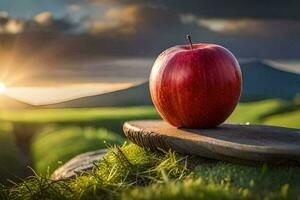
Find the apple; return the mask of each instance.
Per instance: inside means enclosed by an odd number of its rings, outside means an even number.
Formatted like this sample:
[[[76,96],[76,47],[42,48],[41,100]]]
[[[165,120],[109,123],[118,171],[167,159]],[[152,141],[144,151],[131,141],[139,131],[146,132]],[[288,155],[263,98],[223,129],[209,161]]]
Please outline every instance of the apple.
[[[149,84],[151,97],[154,104],[161,117],[175,127],[196,128],[209,128],[216,127],[227,119],[233,111],[237,104],[240,97],[242,80],[240,67],[234,55],[228,50],[220,45],[200,43],[198,44],[192,44],[191,37],[187,36],[190,42],[190,45],[181,45],[175,46],[166,50],[159,55],[154,64],[151,72]]]

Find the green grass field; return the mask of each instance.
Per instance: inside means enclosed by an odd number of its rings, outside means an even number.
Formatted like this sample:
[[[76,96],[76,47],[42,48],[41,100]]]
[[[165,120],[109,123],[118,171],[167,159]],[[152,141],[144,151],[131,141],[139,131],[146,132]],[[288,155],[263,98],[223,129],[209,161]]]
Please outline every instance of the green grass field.
[[[8,162],[0,163],[3,168],[10,169],[21,166],[17,148],[14,141],[23,142],[28,146],[34,170],[39,174],[46,174],[47,171],[51,172],[77,154],[102,148],[115,144],[121,144],[125,139],[122,133],[122,125],[124,121],[140,119],[156,119],[160,117],[152,106],[145,107],[111,108],[67,109],[10,110],[0,110],[0,120],[9,127],[3,140],[6,146],[0,149],[0,160],[12,160]],[[106,198],[143,199],[150,199],[154,197],[158,199],[171,199],[178,197],[177,199],[233,199],[251,199],[266,196],[270,198],[297,197],[300,193],[300,186],[299,168],[289,169],[291,168],[276,169],[269,167],[252,167],[219,162],[214,164],[203,162],[194,171],[179,175],[170,176],[165,174],[170,168],[163,166],[160,171],[155,171],[157,175],[151,175],[144,184],[144,177],[136,183],[126,180],[128,173],[141,173],[139,168],[134,172],[130,169],[116,172],[107,172],[124,178],[116,181],[108,180],[104,183],[93,174],[87,177],[81,177],[66,183],[71,190],[79,189],[81,193],[68,194],[62,187],[54,184],[64,198],[70,199],[74,198],[81,199],[92,197],[99,197],[98,193],[102,191],[99,187],[103,186],[108,192]],[[296,128],[300,128],[300,108],[299,103],[286,102],[274,99],[256,102],[240,103],[227,122],[242,123],[268,124]],[[26,186],[18,184],[11,189],[3,189],[4,194],[12,195],[12,189],[16,192],[26,192]],[[48,184],[50,180],[35,176],[23,183],[27,184],[32,181],[32,184]],[[159,156],[151,166],[143,166],[142,174],[152,170],[153,165],[159,166],[165,162]],[[138,155],[130,154],[132,160],[139,159]],[[34,199],[28,193],[28,199]],[[148,153],[143,149],[138,152]],[[93,191],[86,187],[94,187]],[[138,147],[125,147],[134,149]],[[276,176],[276,180],[272,181],[274,176]],[[78,185],[83,185],[80,190]],[[186,177],[181,181],[177,180]],[[32,191],[39,191],[37,188]]]
[[[124,140],[121,136],[115,133],[109,131],[103,128],[97,129],[90,127],[83,128],[74,126],[69,126],[67,127],[49,127],[36,136],[33,141],[31,148],[32,155],[34,162],[35,170],[38,172],[44,173],[48,171],[52,172],[62,164],[79,154],[85,152],[99,149],[100,148],[105,148],[111,144],[122,144]]]
[[[0,123],[0,182],[4,182],[8,178],[15,179],[14,176],[20,176],[24,173],[20,172],[22,167],[26,166],[22,165],[21,158],[16,143],[15,145],[15,140],[14,136],[9,132],[11,132],[11,128],[10,124],[6,123],[2,123],[1,125]]]
[[[300,167],[273,167],[265,165],[256,167],[247,166],[214,161],[207,161],[203,158],[196,168],[191,169],[187,166],[188,158],[182,155],[178,155],[171,151],[158,154],[134,145],[126,145],[120,148],[112,148],[100,162],[96,164],[92,172],[85,174],[79,175],[74,179],[58,181],[54,181],[46,177],[36,175],[28,178],[23,182],[10,187],[0,186],[0,198],[3,199],[112,199],[141,199],[145,200],[158,199],[164,200],[169,199],[250,199],[300,199]]]

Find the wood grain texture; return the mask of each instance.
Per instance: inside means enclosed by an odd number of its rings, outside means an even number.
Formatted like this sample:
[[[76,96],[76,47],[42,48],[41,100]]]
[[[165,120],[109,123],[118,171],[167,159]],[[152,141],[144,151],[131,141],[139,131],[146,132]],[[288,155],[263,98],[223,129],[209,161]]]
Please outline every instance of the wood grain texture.
[[[248,161],[267,162],[279,164],[284,163],[300,163],[300,129],[293,129],[273,126],[251,125],[229,124],[225,124],[213,129],[194,129],[176,128],[160,120],[145,120],[143,121],[132,121],[124,123],[123,129],[125,134],[130,140],[138,145],[155,149],[172,149],[177,152],[181,153],[201,156],[221,160],[241,160]]]

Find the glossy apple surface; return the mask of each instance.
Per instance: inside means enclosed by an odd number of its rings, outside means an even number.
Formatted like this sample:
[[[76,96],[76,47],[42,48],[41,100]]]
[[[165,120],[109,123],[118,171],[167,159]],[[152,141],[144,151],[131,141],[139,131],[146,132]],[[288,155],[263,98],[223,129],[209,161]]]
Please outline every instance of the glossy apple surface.
[[[155,62],[150,75],[150,91],[153,102],[161,117],[175,127],[198,128],[209,128],[217,126],[226,120],[233,111],[239,100],[241,92],[241,86],[242,80],[240,67],[234,55],[228,50],[221,46],[213,44],[194,44],[193,46],[185,45],[172,47],[161,53]]]

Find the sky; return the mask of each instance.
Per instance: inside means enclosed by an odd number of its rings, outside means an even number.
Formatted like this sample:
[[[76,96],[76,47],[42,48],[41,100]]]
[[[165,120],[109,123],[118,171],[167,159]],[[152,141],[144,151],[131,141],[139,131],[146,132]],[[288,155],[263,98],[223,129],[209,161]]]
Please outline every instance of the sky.
[[[157,55],[165,49],[178,44],[187,44],[185,35],[191,33],[194,43],[216,43],[224,46],[234,53],[238,58],[251,58],[283,60],[300,60],[300,1],[293,1],[223,0],[190,0],[186,1],[176,0],[43,0],[0,0],[0,81],[11,87],[59,87],[67,85],[82,84],[109,83],[114,84],[140,82],[146,78]]]

